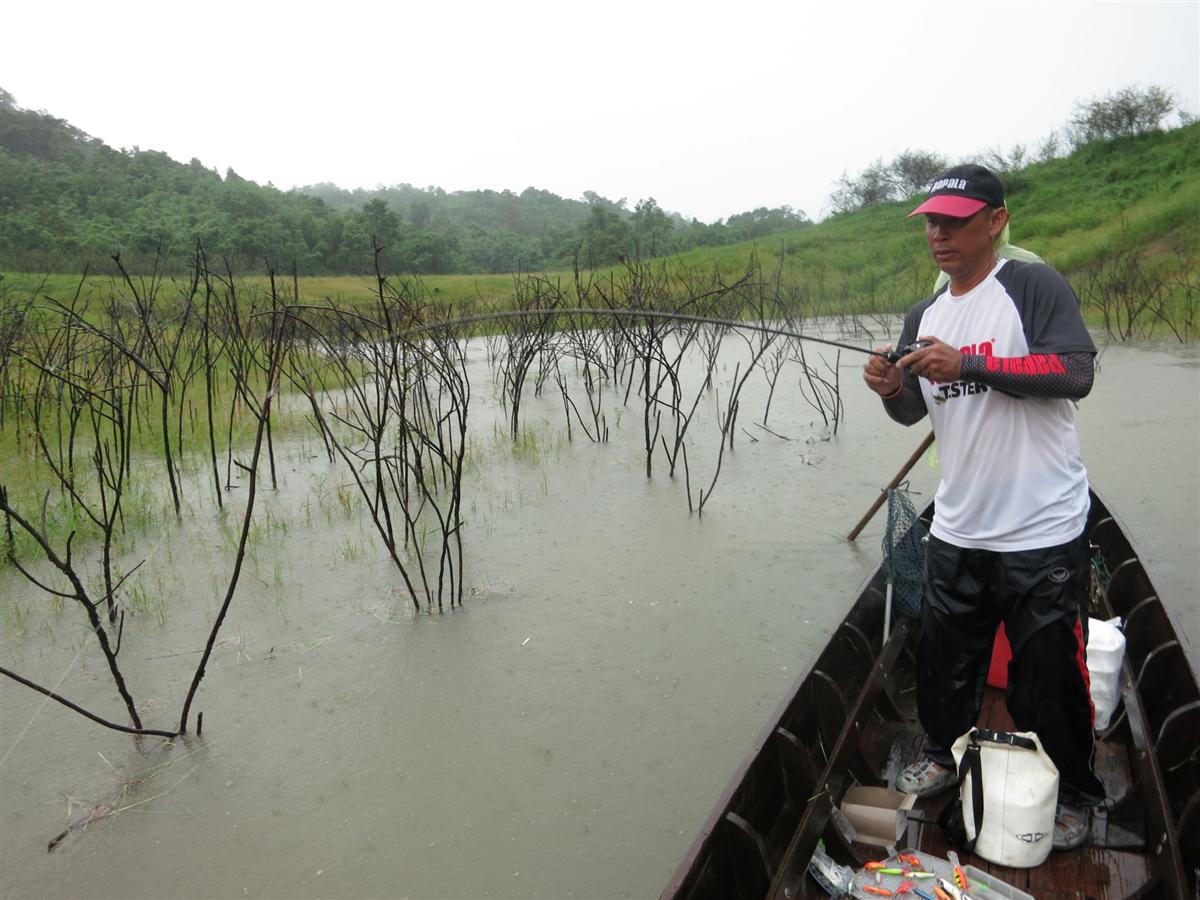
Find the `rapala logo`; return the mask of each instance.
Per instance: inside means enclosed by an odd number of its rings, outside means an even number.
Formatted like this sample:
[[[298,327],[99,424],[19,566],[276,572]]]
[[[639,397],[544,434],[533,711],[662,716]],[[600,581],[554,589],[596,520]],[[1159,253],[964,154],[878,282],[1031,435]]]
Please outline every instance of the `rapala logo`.
[[[1044,839],[1050,835],[1044,832],[1033,832],[1031,833],[1020,833],[1015,835],[1016,838],[1026,843],[1036,843]]]
[[[941,190],[966,190],[968,186],[968,180],[960,178],[945,178],[934,181],[929,191],[934,192]]]

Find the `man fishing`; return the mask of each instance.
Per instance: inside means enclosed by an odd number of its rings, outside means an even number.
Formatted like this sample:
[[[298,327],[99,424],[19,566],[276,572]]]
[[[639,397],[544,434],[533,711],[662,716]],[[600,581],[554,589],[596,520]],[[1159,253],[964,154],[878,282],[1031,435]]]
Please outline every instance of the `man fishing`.
[[[1007,691],[1008,708],[1018,730],[1035,732],[1061,774],[1054,834],[1054,849],[1080,847],[1089,834],[1091,806],[1103,799],[1104,789],[1093,770],[1093,717],[1084,652],[1089,562],[1084,528],[1089,506],[1087,475],[1080,455],[1071,402],[1087,395],[1093,383],[1095,347],[1082,320],[1076,296],[1063,277],[1045,264],[998,257],[996,246],[1009,221],[1001,179],[983,166],[962,164],[937,176],[927,199],[909,215],[924,215],[926,243],[948,283],[914,306],[904,320],[899,346],[925,343],[893,363],[876,354],[864,365],[864,378],[894,420],[909,426],[929,414],[937,441],[942,472],[927,551],[925,589],[918,659],[918,710],[925,733],[925,756],[899,775],[897,789],[928,797],[956,783],[950,747],[977,722],[994,633],[1002,620],[1013,651]]]

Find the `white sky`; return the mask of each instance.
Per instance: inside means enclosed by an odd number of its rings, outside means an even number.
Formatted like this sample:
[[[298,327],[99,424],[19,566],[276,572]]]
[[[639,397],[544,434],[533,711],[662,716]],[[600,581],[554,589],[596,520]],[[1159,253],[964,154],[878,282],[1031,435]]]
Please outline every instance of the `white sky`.
[[[454,190],[539,187],[573,199],[590,189],[613,199],[655,197],[660,206],[708,221],[757,207],[788,204],[818,219],[839,176],[909,148],[936,151],[956,159],[994,147],[1036,143],[1068,120],[1074,103],[1133,84],[1165,86],[1193,113],[1200,111],[1200,2],[828,2],[601,2],[503,0],[395,2],[127,2],[15,0],[4,12],[0,83],[25,108],[46,110],[117,147],[152,149],[283,188],[321,181],[357,188],[405,182]]]

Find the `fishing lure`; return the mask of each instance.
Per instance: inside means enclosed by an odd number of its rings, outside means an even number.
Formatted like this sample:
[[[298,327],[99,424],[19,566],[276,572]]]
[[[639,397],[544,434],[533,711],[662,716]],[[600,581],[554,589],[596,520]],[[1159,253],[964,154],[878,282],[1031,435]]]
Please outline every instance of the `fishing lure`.
[[[939,898],[944,893],[946,900],[973,900],[964,890],[960,889],[943,878],[938,878],[937,883],[937,891],[940,891]]]
[[[887,889],[868,885],[861,887],[861,889],[866,892],[874,895],[885,896],[893,896],[893,892]]]
[[[948,854],[948,858],[953,867],[953,875],[955,886],[962,890],[968,889],[969,883],[963,870],[956,852],[952,851]]]

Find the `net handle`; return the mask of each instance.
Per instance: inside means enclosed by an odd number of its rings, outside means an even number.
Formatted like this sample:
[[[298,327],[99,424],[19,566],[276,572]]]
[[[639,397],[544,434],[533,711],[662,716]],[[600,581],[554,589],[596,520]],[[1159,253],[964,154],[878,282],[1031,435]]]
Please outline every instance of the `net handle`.
[[[887,499],[888,492],[896,488],[907,475],[912,468],[933,443],[935,434],[931,431],[907,460],[888,485],[884,488],[866,513],[848,535],[846,540],[853,542]]]

